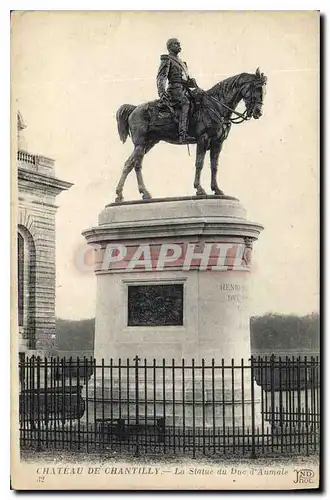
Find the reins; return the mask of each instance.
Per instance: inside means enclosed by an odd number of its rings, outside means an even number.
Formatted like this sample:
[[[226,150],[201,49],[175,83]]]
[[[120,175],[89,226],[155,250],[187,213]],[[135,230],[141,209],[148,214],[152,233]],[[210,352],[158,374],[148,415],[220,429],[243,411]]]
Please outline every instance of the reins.
[[[226,138],[229,132],[228,125],[228,121],[232,124],[240,124],[245,121],[249,121],[253,116],[248,116],[248,111],[246,108],[242,114],[229,106],[213,96],[208,94],[206,91],[197,86],[198,91],[204,96],[208,99],[212,100],[226,109],[237,116],[233,118],[231,117],[226,120],[227,126],[227,131]],[[217,111],[210,106],[206,106],[209,111],[215,115],[218,120],[222,121],[224,117],[220,115]],[[190,155],[189,144],[187,144],[188,151],[189,157]],[[191,94],[190,89],[187,87],[188,92]],[[259,101],[255,100],[254,105]],[[251,103],[249,103],[249,107],[251,108]]]
[[[248,110],[247,112],[247,108],[243,113],[240,113],[236,111],[212,96],[210,96],[207,92],[202,89],[201,90],[198,86],[198,90],[206,97],[213,100],[219,104],[233,113],[237,115],[237,117],[235,118],[230,118],[227,122],[228,124],[228,121],[233,124],[238,124],[242,123],[251,119],[251,116],[247,116]],[[218,120],[222,121],[223,117],[215,110],[211,107],[207,107],[208,110],[215,115]],[[188,154],[190,157],[190,151],[189,144],[187,144]],[[226,137],[227,137],[229,131],[227,128],[227,132]]]
[[[233,113],[237,115],[237,117],[235,118],[229,118],[229,121],[234,124],[239,124],[243,122],[243,121],[247,121],[251,119],[251,116],[247,117],[247,108],[243,113],[243,114],[238,112],[214,97],[210,95],[206,92],[202,90],[202,93],[208,98],[213,100],[219,104]],[[210,112],[212,110],[217,117],[221,119],[220,115],[219,115],[211,108],[209,108]]]
[[[210,95],[205,91],[198,86],[196,87],[206,98],[214,100],[217,103],[236,115],[236,118],[229,118],[229,121],[234,124],[239,124],[243,122],[243,121],[247,121],[251,119],[251,116],[247,117],[247,109],[242,113],[240,113],[222,102],[218,99],[217,99],[213,96]],[[223,117],[218,114],[213,108],[209,107],[208,109],[219,119],[222,120]],[[188,91],[192,98],[192,94],[188,86],[187,89]]]

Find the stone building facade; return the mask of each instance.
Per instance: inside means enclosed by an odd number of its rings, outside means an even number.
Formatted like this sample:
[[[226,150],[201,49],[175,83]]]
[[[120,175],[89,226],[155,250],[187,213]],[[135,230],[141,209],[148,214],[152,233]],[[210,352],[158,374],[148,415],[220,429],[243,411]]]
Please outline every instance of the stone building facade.
[[[25,126],[22,116],[18,112],[18,136],[17,159],[18,189],[17,240],[18,296],[19,352],[29,354],[36,352],[44,355],[54,352],[56,340],[55,313],[55,280],[56,276],[55,261],[55,218],[57,209],[56,196],[71,187],[71,183],[61,180],[55,176],[54,160],[45,156],[33,154],[28,151],[23,134]]]

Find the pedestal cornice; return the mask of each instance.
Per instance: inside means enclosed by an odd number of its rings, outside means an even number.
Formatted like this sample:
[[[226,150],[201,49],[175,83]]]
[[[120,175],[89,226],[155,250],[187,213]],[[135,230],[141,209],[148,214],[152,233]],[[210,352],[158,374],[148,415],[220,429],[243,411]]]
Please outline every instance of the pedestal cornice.
[[[88,243],[97,243],[107,241],[177,237],[205,236],[209,238],[223,236],[251,238],[255,241],[264,227],[257,223],[251,222],[246,219],[246,212],[237,199],[233,197],[219,196],[205,196],[203,197],[190,197],[159,199],[135,202],[128,202],[107,205],[99,217],[99,225],[85,230],[83,234]]]

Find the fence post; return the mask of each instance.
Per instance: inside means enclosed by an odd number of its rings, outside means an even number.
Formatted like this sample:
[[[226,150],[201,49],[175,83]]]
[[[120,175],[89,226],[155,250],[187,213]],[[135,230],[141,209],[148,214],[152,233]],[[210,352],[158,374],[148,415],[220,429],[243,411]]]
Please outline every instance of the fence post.
[[[173,451],[175,455],[176,447],[176,441],[175,422],[175,361],[173,357],[172,360],[172,409],[173,421],[172,419],[173,425]]]
[[[139,427],[138,429],[139,423],[139,361],[140,359],[137,354],[134,358],[135,364],[135,410],[136,432],[137,432],[136,439],[136,449],[135,456],[139,457]]]
[[[61,359],[61,374],[60,379],[61,387],[60,385],[61,399],[60,397],[61,403],[61,408],[60,412],[61,418],[61,424],[62,442],[62,446],[64,449],[64,430],[66,419],[66,404],[65,383],[65,375],[66,361],[65,357]]]
[[[98,436],[97,431],[97,399],[98,401],[97,394],[97,385],[96,387],[97,371],[96,358],[91,358],[91,363],[92,375],[94,380],[93,387],[93,396],[94,402],[93,407],[94,413],[93,417],[94,433],[94,449],[97,449],[96,448],[99,443],[97,443]],[[111,382],[111,386],[112,388],[112,384]]]
[[[89,451],[89,433],[90,429],[89,420],[89,402],[91,398],[90,397],[88,393],[88,359],[85,355],[83,361],[83,378],[85,386],[86,393],[86,423],[84,431],[84,438],[86,435],[86,448],[87,454]]]
[[[284,418],[283,397],[283,388],[282,367],[282,361],[281,356],[279,356],[278,361],[278,372],[279,394],[279,427],[281,446],[281,453],[283,453],[284,449],[284,431],[285,433],[284,424],[285,426]]]
[[[206,433],[205,420],[205,360],[206,359],[202,358],[202,422],[203,442],[203,453],[205,456],[206,452],[205,433]]]
[[[191,458],[195,459],[196,457],[196,437],[195,416],[195,360],[193,357],[192,362],[192,423],[193,443],[193,457]]]
[[[216,359],[212,358],[211,370],[212,382],[212,417],[213,439],[213,452],[215,455],[216,449],[216,442],[215,438],[216,432],[216,427],[215,406],[215,360]],[[225,423],[223,423],[223,441],[225,444]],[[224,398],[222,398],[222,406],[224,409]]]
[[[252,441],[251,454],[251,458],[256,458],[255,445],[255,404],[254,383],[254,359],[252,355],[251,357],[251,409],[251,425]]]
[[[73,429],[72,422],[75,417],[80,419],[79,415],[80,399],[80,392],[78,387],[77,390],[77,399],[76,414],[72,408],[73,407],[72,388],[72,356],[70,356],[69,361],[68,367],[69,397],[70,412],[69,413],[69,448],[71,451],[72,447],[72,437]]]
[[[302,439],[303,431],[303,427],[301,424],[301,371],[301,367],[300,360],[301,360],[300,356],[298,356],[297,361],[297,408],[298,430],[298,451],[301,452]]]
[[[276,424],[275,403],[275,356],[273,353],[270,360],[271,382],[271,402],[272,422],[272,428],[273,430]]]
[[[79,396],[81,392],[80,377],[80,359],[78,355],[76,362],[76,368],[77,384],[77,388],[79,392]],[[81,428],[80,417],[78,420],[77,426],[78,436],[78,440],[77,444],[78,450],[80,450],[81,432]],[[86,403],[84,400],[84,414],[86,413],[88,404],[87,397],[86,399]],[[86,391],[87,393],[87,389],[86,387]]]
[[[45,440],[46,450],[48,447],[48,426],[49,422],[48,413],[48,368],[48,362],[46,357],[44,357],[44,412],[45,432]]]
[[[19,355],[19,372],[20,380],[21,384],[19,394],[19,425],[20,441],[20,445],[25,444],[25,435],[26,427],[25,423],[26,417],[26,397],[24,389],[25,389],[25,363],[26,365],[25,353],[23,357],[21,352]]]
[[[138,424],[139,420],[139,372],[138,374],[139,366],[139,357],[136,355],[134,359],[135,363],[135,404],[136,402],[135,414],[136,424]]]
[[[306,430],[306,454],[308,457],[309,453],[309,405],[308,390],[310,386],[309,380],[308,365],[307,356],[305,356],[304,359],[304,373],[305,395],[305,426],[304,426]]]
[[[166,367],[166,361],[164,357],[162,360],[162,392],[163,418],[166,426],[166,375],[165,371]],[[164,439],[163,446],[163,451],[165,454],[166,446],[166,439]],[[169,438],[169,447],[170,445],[170,436]]]
[[[37,376],[36,400],[37,406],[37,451],[41,451],[41,410],[41,400],[41,386],[40,373],[41,369],[40,362],[40,358],[38,355],[37,360],[37,366],[36,364],[37,372],[36,374]]]
[[[25,388],[25,353],[23,352],[19,352],[19,377],[20,387],[20,391],[22,394]]]
[[[186,427],[185,412],[186,408],[185,395],[185,361],[183,357],[182,359],[182,409],[183,429],[183,453],[185,453],[186,437]]]

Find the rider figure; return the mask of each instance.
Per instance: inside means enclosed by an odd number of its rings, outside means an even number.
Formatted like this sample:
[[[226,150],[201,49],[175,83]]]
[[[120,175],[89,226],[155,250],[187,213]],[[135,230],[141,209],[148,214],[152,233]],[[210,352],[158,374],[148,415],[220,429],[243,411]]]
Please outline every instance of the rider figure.
[[[157,76],[157,86],[159,97],[164,100],[169,100],[171,106],[180,108],[179,127],[179,139],[181,143],[191,139],[188,135],[188,117],[190,102],[188,93],[190,88],[196,88],[197,86],[195,79],[189,77],[187,65],[178,57],[181,47],[179,40],[175,38],[167,40],[168,53],[160,56],[161,61]],[[166,89],[167,81],[168,84]]]

